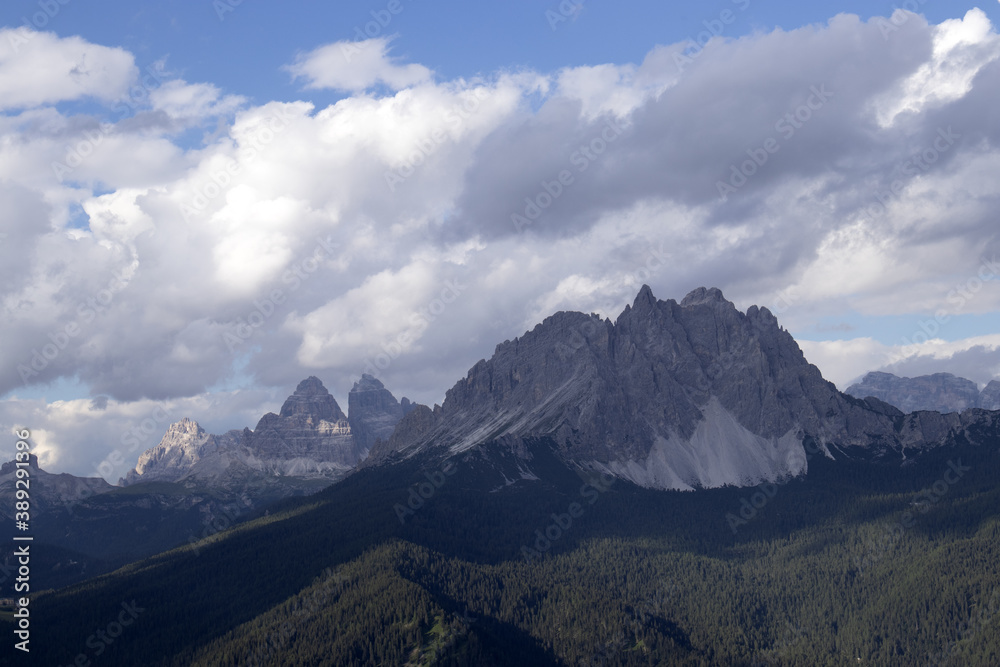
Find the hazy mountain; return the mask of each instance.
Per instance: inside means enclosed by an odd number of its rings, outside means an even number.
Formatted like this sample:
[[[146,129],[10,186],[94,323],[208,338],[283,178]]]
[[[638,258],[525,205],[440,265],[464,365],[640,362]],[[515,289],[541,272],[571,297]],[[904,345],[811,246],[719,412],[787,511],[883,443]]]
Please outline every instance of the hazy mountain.
[[[981,402],[978,386],[970,380],[956,376],[950,373],[938,373],[910,378],[897,376],[891,373],[874,371],[865,375],[861,381],[848,387],[844,392],[859,398],[873,396],[898,408],[905,413],[909,413],[921,410],[937,411],[942,413],[959,412],[970,408],[981,407],[992,409]],[[1000,390],[999,385],[989,391],[994,397]]]
[[[348,397],[349,414],[348,419],[357,446],[363,450],[365,457],[378,439],[387,439],[393,432],[400,419],[413,407],[410,401],[404,397],[400,403],[379,380],[368,374],[363,374],[361,379],[355,383]]]
[[[378,380],[366,375],[353,388],[348,399],[352,414],[350,420],[319,379],[312,376],[302,381],[277,413],[268,413],[262,417],[254,429],[233,430],[221,435],[208,434],[197,423],[186,418],[170,426],[160,443],[142,454],[136,466],[121,482],[124,486],[150,481],[178,482],[192,488],[201,487],[256,495],[264,488],[287,495],[307,489],[316,490],[342,477],[367,455],[370,441],[389,434],[403,415],[404,408]]]
[[[35,516],[55,508],[60,508],[83,496],[87,497],[110,492],[116,488],[101,478],[81,478],[66,473],[54,474],[45,471],[38,467],[37,455],[30,454],[27,468],[32,512]],[[0,466],[0,518],[14,519],[16,497],[17,465],[16,461],[9,461]]]
[[[979,394],[977,406],[983,409],[990,410],[1000,410],[1000,381],[996,380],[991,380]]]

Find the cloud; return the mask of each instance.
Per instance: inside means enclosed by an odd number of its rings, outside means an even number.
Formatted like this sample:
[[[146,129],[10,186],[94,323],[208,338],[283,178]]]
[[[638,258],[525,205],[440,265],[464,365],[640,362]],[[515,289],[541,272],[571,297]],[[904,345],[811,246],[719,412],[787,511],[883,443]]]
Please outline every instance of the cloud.
[[[169,81],[150,92],[150,100],[153,110],[164,112],[173,119],[184,120],[193,118],[201,120],[221,115],[228,115],[244,104],[246,100],[243,96],[229,95],[223,96],[219,88],[213,85],[204,83],[190,84],[182,80],[178,79]]]
[[[886,36],[878,23],[840,14],[824,25],[714,40],[689,63],[674,58],[684,44],[652,45],[641,63],[603,63],[544,72],[500,71],[473,79],[435,80],[427,68],[394,62],[385,39],[328,45],[301,57],[288,69],[309,88],[331,87],[353,93],[319,109],[310,101],[252,103],[215,86],[165,78],[135,112],[107,117],[54,109],[52,100],[84,95],[113,104],[132,75],[91,80],[85,93],[57,85],[0,115],[0,192],[5,238],[0,241],[0,396],[6,424],[36,422],[52,459],[81,469],[120,436],[114,423],[102,429],[86,398],[67,407],[21,399],[57,380],[75,378],[110,411],[172,403],[189,406],[181,416],[222,415],[230,403],[209,409],[220,385],[284,398],[305,375],[316,374],[342,397],[361,372],[374,370],[394,394],[433,404],[474,363],[559,308],[616,316],[646,282],[659,298],[679,298],[698,285],[716,285],[743,309],[755,303],[772,307],[789,330],[813,331],[837,312],[860,313],[849,341],[802,342],[806,355],[838,384],[895,361],[904,368],[968,368],[980,382],[995,368],[991,341],[956,341],[948,354],[925,347],[911,358],[877,342],[864,317],[895,314],[929,317],[1000,311],[995,214],[1000,198],[1000,71],[996,31],[972,11],[963,18],[933,26],[914,14]],[[51,44],[54,53],[95,53],[133,65],[125,52],[39,33],[32,44]],[[195,147],[179,143],[177,127],[210,126],[221,116],[227,121]],[[940,74],[962,85],[931,95]],[[29,77],[3,60],[0,71]]]
[[[988,335],[953,341],[937,339],[914,345],[886,345],[868,338],[826,341],[800,341],[799,344],[808,360],[819,367],[824,376],[843,390],[871,371],[886,371],[901,377],[912,377],[940,372],[948,372],[975,381],[981,386],[1000,376],[1000,335]]]
[[[28,428],[41,467],[48,471],[65,471],[78,476],[103,477],[113,485],[132,467],[142,452],[158,443],[169,425],[185,417],[194,418],[210,432],[222,433],[231,428],[253,427],[262,414],[279,409],[282,399],[269,391],[248,391],[217,392],[212,395],[164,401],[146,400],[119,402],[103,397],[47,402],[43,400],[11,399],[0,402],[0,432],[11,435],[0,449],[0,460],[5,462],[15,458],[13,429]]]
[[[310,52],[298,55],[294,64],[285,67],[295,79],[306,79],[306,89],[330,89],[354,92],[364,91],[381,84],[392,90],[398,90],[429,81],[433,73],[427,68],[418,64],[398,65],[389,55],[390,37],[379,37],[358,42],[340,41],[319,47]]]
[[[90,97],[110,103],[125,94],[128,86],[138,73],[131,54],[121,49],[91,44],[78,37],[60,38],[52,33],[36,32],[24,28],[12,29],[0,29],[0,110],[18,109]]]

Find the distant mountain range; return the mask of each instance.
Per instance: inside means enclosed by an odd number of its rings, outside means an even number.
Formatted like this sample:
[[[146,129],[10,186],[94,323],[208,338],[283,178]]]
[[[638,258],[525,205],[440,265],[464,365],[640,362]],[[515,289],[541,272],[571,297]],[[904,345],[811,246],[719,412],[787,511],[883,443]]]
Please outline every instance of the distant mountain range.
[[[905,413],[918,411],[959,412],[972,408],[979,408],[987,410],[1000,410],[1000,380],[991,380],[981,392],[976,383],[949,373],[938,373],[910,378],[897,376],[891,373],[875,371],[866,374],[862,380],[848,387],[844,392],[859,398],[871,396],[897,407]]]
[[[36,515],[50,514],[43,538],[69,555],[62,562],[92,562],[91,571],[211,535],[232,523],[258,516],[279,499],[318,492],[360,468],[381,469],[418,456],[434,468],[461,457],[476,457],[484,490],[546,481],[537,442],[551,442],[560,465],[582,474],[603,474],[647,488],[685,490],[781,482],[806,474],[813,457],[902,462],[930,449],[958,442],[975,442],[1000,433],[1000,413],[971,407],[997,400],[999,383],[992,383],[980,395],[972,383],[945,374],[909,380],[875,372],[843,394],[821,376],[769,310],[755,306],[742,313],[715,288],[697,288],[680,301],[657,300],[646,285],[615,321],[581,313],[560,311],[517,339],[499,344],[490,360],[481,360],[447,392],[443,405],[430,407],[397,400],[378,379],[366,374],[350,389],[347,415],[317,377],[304,379],[276,413],[265,414],[254,428],[213,435],[188,418],[171,425],[159,443],[145,452],[115,488],[101,480],[36,472]],[[912,413],[909,408],[932,399],[941,407],[966,405],[966,411]],[[14,495],[13,478],[6,465],[0,475],[0,500]],[[129,540],[120,539],[123,526],[133,526]],[[12,502],[2,503],[0,514],[5,516]]]
[[[142,454],[137,464],[119,483],[124,486],[153,481],[179,482],[191,488],[207,486],[232,492],[253,492],[256,486],[285,486],[290,496],[305,485],[320,488],[341,478],[366,457],[370,449],[379,438],[388,438],[398,422],[412,406],[405,397],[401,403],[375,378],[366,374],[354,386],[349,395],[349,416],[345,414],[318,378],[312,376],[302,381],[277,414],[269,413],[263,416],[254,429],[232,430],[222,435],[207,434],[196,422],[186,419],[171,425],[160,443]]]
[[[767,308],[736,309],[717,289],[697,288],[680,301],[657,299],[646,285],[615,320],[575,312],[559,312],[478,362],[432,407],[397,400],[375,377],[363,376],[350,392],[346,416],[317,377],[304,379],[276,414],[263,415],[255,428],[213,436],[188,418],[171,426],[159,444],[144,453],[119,486],[33,470],[38,504],[32,582],[61,589],[40,595],[32,613],[46,619],[37,636],[45,664],[70,664],[96,627],[119,614],[123,600],[142,608],[141,631],[128,631],[106,647],[101,664],[826,664],[924,664],[1000,583],[995,572],[1000,491],[1000,412],[970,406],[961,412],[905,411],[876,396],[855,397],[827,382]],[[963,664],[981,664],[997,651],[996,633],[985,630],[972,639],[961,629]],[[944,378],[931,393],[972,397],[967,385]],[[12,568],[12,541],[0,539],[0,573]],[[0,497],[13,497],[12,469],[3,466]],[[153,557],[74,586],[75,582],[154,553]],[[911,575],[895,572],[904,558]]]

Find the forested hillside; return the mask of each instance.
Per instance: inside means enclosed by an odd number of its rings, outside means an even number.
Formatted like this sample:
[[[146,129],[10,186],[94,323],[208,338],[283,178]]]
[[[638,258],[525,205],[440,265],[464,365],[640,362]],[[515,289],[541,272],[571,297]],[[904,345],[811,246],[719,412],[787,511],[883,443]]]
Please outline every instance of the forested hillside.
[[[45,664],[71,664],[79,653],[97,662],[90,636],[116,618],[124,602],[143,609],[111,644],[101,643],[100,664],[186,665],[543,664],[835,665],[1000,664],[1000,492],[998,447],[940,448],[905,466],[812,458],[808,476],[783,485],[681,492],[645,491],[622,481],[574,473],[545,458],[549,443],[538,441],[532,450],[546,482],[524,480],[489,492],[482,490],[474,459],[439,477],[421,461],[362,471],[308,501],[298,501],[191,548],[173,551],[64,591],[38,596],[32,612],[39,628],[58,633],[37,642]],[[398,509],[429,475],[441,483],[401,524]]]

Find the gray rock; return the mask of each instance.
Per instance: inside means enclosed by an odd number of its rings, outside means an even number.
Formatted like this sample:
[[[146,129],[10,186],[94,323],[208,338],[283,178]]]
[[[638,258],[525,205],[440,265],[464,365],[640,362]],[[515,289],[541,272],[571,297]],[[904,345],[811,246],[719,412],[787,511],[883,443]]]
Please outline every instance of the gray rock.
[[[379,380],[368,374],[363,374],[361,380],[355,383],[348,397],[350,427],[359,447],[363,450],[362,457],[368,453],[378,439],[388,439],[403,416],[410,403],[404,396],[403,405],[389,392]]]
[[[295,494],[307,490],[317,490],[343,477],[365,457],[371,444],[380,437],[388,438],[410,404],[404,408],[380,382],[371,376],[363,376],[351,392],[349,402],[352,418],[348,418],[318,378],[310,377],[302,381],[278,412],[264,415],[254,429],[233,430],[221,435],[209,434],[195,422],[186,418],[170,426],[160,442],[140,456],[137,464],[119,483],[124,486],[150,481],[179,482],[191,488],[210,488],[236,495],[249,492],[250,496]],[[361,436],[354,434],[353,425],[358,426]]]
[[[656,300],[648,286],[643,286],[633,303],[613,322],[581,313],[559,312],[519,338],[499,344],[490,360],[481,360],[448,392],[441,408],[419,408],[405,417],[390,438],[372,449],[371,463],[433,447],[447,448],[451,455],[501,437],[550,436],[556,439],[561,456],[572,464],[607,471],[647,487],[664,488],[754,484],[798,475],[807,468],[806,440],[818,442],[824,453],[862,448],[870,455],[902,457],[902,450],[932,446],[971,428],[997,429],[997,419],[980,410],[953,416],[931,413],[910,421],[882,400],[866,402],[841,393],[806,360],[793,338],[767,309],[754,306],[742,314],[716,289],[696,288],[680,302]]]
[[[948,373],[939,373],[911,378],[898,377],[893,374],[884,372],[869,372],[861,381],[847,388],[845,393],[860,398],[872,396],[897,407],[905,413],[921,410],[930,410],[944,413],[957,412],[980,406],[980,391],[974,382]]]
[[[977,407],[988,410],[1000,410],[1000,381],[996,380],[991,380],[982,391],[978,398]]]

